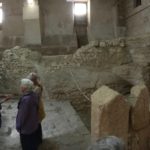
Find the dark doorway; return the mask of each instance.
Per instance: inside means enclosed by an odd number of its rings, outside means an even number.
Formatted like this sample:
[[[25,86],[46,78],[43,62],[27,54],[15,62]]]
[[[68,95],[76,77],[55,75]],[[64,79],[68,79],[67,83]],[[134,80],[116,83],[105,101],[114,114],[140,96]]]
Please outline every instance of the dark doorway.
[[[79,49],[82,46],[87,44],[88,43],[87,30],[88,21],[87,16],[87,3],[85,3],[75,2],[74,5],[74,31],[75,29],[77,39],[78,47]]]
[[[137,7],[141,5],[141,0],[134,0],[134,6]]]

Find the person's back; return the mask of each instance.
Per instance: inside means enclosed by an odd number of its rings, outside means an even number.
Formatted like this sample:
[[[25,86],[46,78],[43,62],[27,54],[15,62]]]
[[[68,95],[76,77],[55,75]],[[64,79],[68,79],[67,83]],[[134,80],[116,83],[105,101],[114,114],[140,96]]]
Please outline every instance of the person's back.
[[[34,87],[33,90],[37,95],[39,99],[38,113],[39,117],[39,121],[42,122],[42,121],[45,117],[46,116],[44,108],[43,99],[42,100],[43,87],[39,81],[38,77],[36,73],[33,72],[31,73],[26,77],[29,79],[34,83]]]
[[[46,115],[45,113],[43,101],[42,99],[43,87],[39,81],[38,77],[36,73],[33,72],[31,73],[26,77],[29,79],[34,83],[34,87],[33,90],[36,94],[38,97],[38,101],[39,99],[38,104],[38,115],[39,123],[37,135],[38,139],[38,143],[41,144],[43,140],[42,131],[42,127],[41,123],[43,119],[44,119]]]
[[[16,119],[16,128],[19,133],[20,137],[21,147],[22,145],[22,150],[38,150],[39,143],[38,142],[38,137],[37,137],[39,121],[38,116],[38,98],[36,94],[36,93],[33,92],[33,83],[31,80],[27,79],[22,79],[21,81],[20,88],[22,95],[19,101],[18,105],[18,109]]]
[[[39,122],[37,113],[38,111],[38,103],[36,94],[34,92],[30,92],[28,93],[23,95],[20,99],[18,106],[18,112],[17,116],[16,121],[17,124],[16,124],[18,131],[22,134],[30,134],[36,130],[38,126],[38,122]]]
[[[89,150],[125,150],[125,146],[123,141],[121,139],[114,136],[108,136],[106,137],[105,137],[101,139],[98,140],[87,149]]]

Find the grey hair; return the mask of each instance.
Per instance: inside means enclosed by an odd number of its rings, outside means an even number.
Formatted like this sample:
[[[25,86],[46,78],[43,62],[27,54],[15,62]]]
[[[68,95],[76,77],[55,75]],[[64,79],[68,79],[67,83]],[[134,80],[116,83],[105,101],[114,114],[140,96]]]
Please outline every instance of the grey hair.
[[[108,136],[106,137],[105,137],[101,139],[98,140],[87,149],[89,150],[125,150],[125,145],[123,141],[119,138],[114,136]]]
[[[21,79],[21,86],[25,86],[27,89],[27,91],[32,91],[33,89],[33,83],[30,79],[24,78],[25,79]]]

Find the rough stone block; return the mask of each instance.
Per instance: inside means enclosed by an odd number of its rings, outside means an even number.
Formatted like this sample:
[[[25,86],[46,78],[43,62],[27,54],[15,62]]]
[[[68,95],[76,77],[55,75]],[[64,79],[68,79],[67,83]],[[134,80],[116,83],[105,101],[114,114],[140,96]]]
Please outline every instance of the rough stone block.
[[[106,43],[102,41],[100,41],[99,46],[102,47],[106,47]]]
[[[149,102],[150,98],[149,93],[147,87],[143,84],[138,85],[134,86],[131,90],[131,98],[130,102],[132,107],[131,112],[131,120],[132,128],[135,130],[139,130],[143,128],[144,128],[149,125]]]
[[[89,45],[96,47],[100,46],[99,45],[99,41],[97,40],[93,41],[90,41]]]
[[[149,150],[150,148],[150,143],[149,145],[150,141],[150,126],[147,127],[147,128],[137,131],[133,131],[130,133],[131,135],[129,139],[130,143],[129,145],[129,149],[134,150]]]
[[[91,130],[92,140],[94,141],[101,137],[109,135],[113,135],[121,138],[124,139],[125,142],[127,142],[128,134],[128,130],[129,110],[129,106],[125,101],[124,97],[117,92],[111,89],[106,86],[103,86],[97,90],[92,96],[92,103],[91,122]]]

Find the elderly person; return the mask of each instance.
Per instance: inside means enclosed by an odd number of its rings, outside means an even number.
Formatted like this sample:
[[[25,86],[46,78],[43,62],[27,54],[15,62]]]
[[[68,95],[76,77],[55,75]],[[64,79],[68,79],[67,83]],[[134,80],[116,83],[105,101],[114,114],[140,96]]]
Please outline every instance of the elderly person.
[[[19,101],[18,106],[18,110],[16,120],[16,128],[19,133],[20,133],[20,137],[21,145],[23,150],[37,150],[38,148],[37,133],[39,121],[38,116],[38,98],[36,94],[32,91],[33,89],[33,83],[31,80],[27,79],[22,79],[20,89],[21,87],[22,96]]]
[[[88,148],[88,150],[125,150],[125,145],[123,141],[119,138],[114,136],[109,136],[105,137],[97,141]]]
[[[40,82],[38,76],[35,72],[30,73],[27,77],[29,79],[33,82],[34,86],[33,90],[37,95],[39,99],[38,111],[39,121],[38,135],[39,139],[39,143],[42,143],[42,128],[41,123],[42,121],[45,117],[45,113],[43,101],[42,99],[43,87]]]

